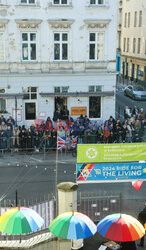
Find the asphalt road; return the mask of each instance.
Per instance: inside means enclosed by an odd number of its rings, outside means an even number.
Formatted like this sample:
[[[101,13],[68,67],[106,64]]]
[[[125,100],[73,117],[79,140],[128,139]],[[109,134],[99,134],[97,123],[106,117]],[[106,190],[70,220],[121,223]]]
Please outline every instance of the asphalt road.
[[[35,202],[36,201],[41,201],[47,199],[49,193],[54,199],[56,195],[56,157],[55,152],[49,153],[46,154],[45,159],[43,154],[27,154],[10,156],[6,155],[3,156],[0,161],[0,200],[5,201],[3,200],[8,199],[15,200],[15,191],[18,190],[18,200],[27,200]],[[131,182],[127,182],[123,183],[108,183],[86,184],[79,184],[79,191],[88,197],[92,196],[94,197],[115,196],[119,196],[120,192],[122,195],[122,206],[124,212],[129,211],[133,214],[137,214],[143,206],[144,202],[145,202],[146,182],[143,183],[140,191],[136,191],[132,186]],[[76,158],[71,155],[73,154],[67,153],[68,154],[62,153],[64,154],[59,154],[58,161],[58,178],[57,183],[69,181],[76,182]]]

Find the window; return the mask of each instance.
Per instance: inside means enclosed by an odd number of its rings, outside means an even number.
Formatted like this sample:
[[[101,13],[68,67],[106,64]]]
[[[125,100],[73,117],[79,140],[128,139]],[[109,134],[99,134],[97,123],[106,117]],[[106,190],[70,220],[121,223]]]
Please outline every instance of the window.
[[[89,59],[92,60],[99,60],[103,59],[103,51],[104,37],[104,33],[90,33],[89,36]]]
[[[135,12],[134,15],[134,27],[138,26],[137,25],[137,12]]]
[[[138,43],[137,52],[139,55],[141,48],[141,38],[138,38]]]
[[[104,4],[104,0],[90,0],[90,4],[97,5],[103,5]]]
[[[128,26],[127,25],[127,13],[125,13],[125,16],[124,27]]]
[[[133,38],[133,53],[137,52],[136,51],[136,38]]]
[[[28,120],[32,120],[36,119],[36,103],[32,103],[34,102],[30,103],[25,103],[25,119]]]
[[[54,92],[57,93],[67,93],[69,89],[69,86],[65,86],[61,87],[56,86],[55,88],[54,86]]]
[[[53,0],[53,4],[56,5],[67,5],[68,4],[68,0]]]
[[[35,4],[35,0],[21,0],[21,4]]]
[[[130,11],[128,14],[128,27],[130,27]]]
[[[22,33],[22,60],[26,60],[31,61],[36,60],[36,33]]]
[[[102,90],[102,86],[100,85],[95,86],[97,85],[92,85],[90,86],[89,87],[89,92],[101,92]]]
[[[68,60],[68,34],[66,33],[54,33],[54,60]]]
[[[89,96],[89,118],[100,118],[101,116],[101,97],[95,97],[91,96],[90,98]]]
[[[35,87],[23,87],[23,90],[22,88],[24,95],[23,99],[27,99],[32,100],[37,99],[37,88]]]
[[[123,43],[123,52],[127,51],[126,50],[126,38],[124,38]]]
[[[0,113],[5,113],[6,111],[6,100],[4,99],[0,99]]]
[[[4,43],[5,45],[4,40],[4,34],[2,33],[0,33],[0,61],[3,61],[4,59]]]
[[[129,52],[129,45],[130,41],[128,37],[127,39],[127,52]]]
[[[143,26],[142,25],[142,11],[140,11],[139,14],[139,27]]]

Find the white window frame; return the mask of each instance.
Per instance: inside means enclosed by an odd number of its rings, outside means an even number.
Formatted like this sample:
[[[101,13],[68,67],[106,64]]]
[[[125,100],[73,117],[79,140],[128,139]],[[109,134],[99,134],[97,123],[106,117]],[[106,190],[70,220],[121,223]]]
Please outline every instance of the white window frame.
[[[60,2],[58,3],[54,3],[55,0],[52,0],[52,5],[55,6],[61,5],[62,7],[62,5],[65,6],[69,5],[69,0],[67,0],[67,3],[62,3],[63,0],[57,0]]]
[[[53,44],[54,42],[53,47],[54,51],[53,52],[53,59],[55,62],[58,61],[68,61],[69,59],[69,33],[65,31],[63,32],[57,31],[59,32],[55,31],[53,34]],[[59,44],[58,43],[60,44],[60,54],[59,52],[60,57],[59,59],[55,59],[55,44]],[[62,46],[63,44],[67,44],[67,59],[62,59],[62,50],[63,52]],[[54,36],[55,38],[55,34],[59,34],[60,35],[60,39],[59,41],[55,41]],[[63,34],[67,34],[67,41],[64,41],[62,40],[62,36]]]
[[[34,0],[34,3],[30,3],[31,0],[25,0],[27,2],[24,3],[22,2],[23,0],[20,0],[20,4],[23,5],[36,5],[36,0]]]
[[[92,3],[92,0],[90,0],[90,5],[105,5],[105,0],[94,0],[95,3]],[[100,1],[103,1],[103,3],[100,3]]]
[[[25,31],[27,32],[23,31],[25,32],[21,32],[21,60],[24,61],[36,61],[37,57],[37,33],[32,31],[33,32],[29,32]],[[23,44],[28,44],[28,59],[25,60],[23,57]],[[31,59],[31,44],[35,44],[36,46],[36,57],[35,59]],[[36,36],[36,37],[35,41],[31,41],[30,38],[30,36],[31,34],[35,34]],[[23,41],[22,36],[23,34],[27,34],[28,38],[28,39],[27,41]]]
[[[104,59],[104,51],[105,37],[105,32],[103,31],[104,32],[100,31],[102,32],[98,31],[100,32],[93,32],[95,31],[91,32],[93,31],[89,32],[89,61],[99,61]],[[91,44],[95,44],[95,58],[94,59],[90,59],[90,46]],[[98,50],[97,52],[98,48],[98,43],[99,45],[102,44],[103,46],[103,55],[101,59],[96,58],[98,57],[98,52],[97,54]],[[95,41],[90,41],[90,35],[91,33],[95,34]],[[101,42],[98,40],[98,36],[99,34],[103,34],[103,42]]]
[[[2,34],[3,37],[1,41],[0,39],[0,46],[4,47],[3,48],[3,55],[0,55],[0,61],[4,61],[5,59],[5,41],[4,32],[0,32],[0,36]]]

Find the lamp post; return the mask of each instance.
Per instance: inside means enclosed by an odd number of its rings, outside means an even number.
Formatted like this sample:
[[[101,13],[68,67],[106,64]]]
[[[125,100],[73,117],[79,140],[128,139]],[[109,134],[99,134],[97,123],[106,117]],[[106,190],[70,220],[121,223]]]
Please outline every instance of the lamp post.
[[[16,127],[17,125],[17,96],[15,94],[15,115]]]

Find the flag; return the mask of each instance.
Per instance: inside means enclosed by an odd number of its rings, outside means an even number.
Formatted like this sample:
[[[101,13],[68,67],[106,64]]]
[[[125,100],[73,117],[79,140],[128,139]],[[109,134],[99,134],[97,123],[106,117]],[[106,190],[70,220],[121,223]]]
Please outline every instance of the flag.
[[[137,191],[139,191],[141,186],[143,182],[144,181],[134,181],[133,180],[132,185]]]
[[[72,137],[71,148],[71,149],[75,149],[77,146],[77,135],[76,137]]]
[[[66,138],[64,138],[58,137],[58,150],[62,150],[66,149],[66,144],[65,146],[66,142],[65,144],[66,141]]]

